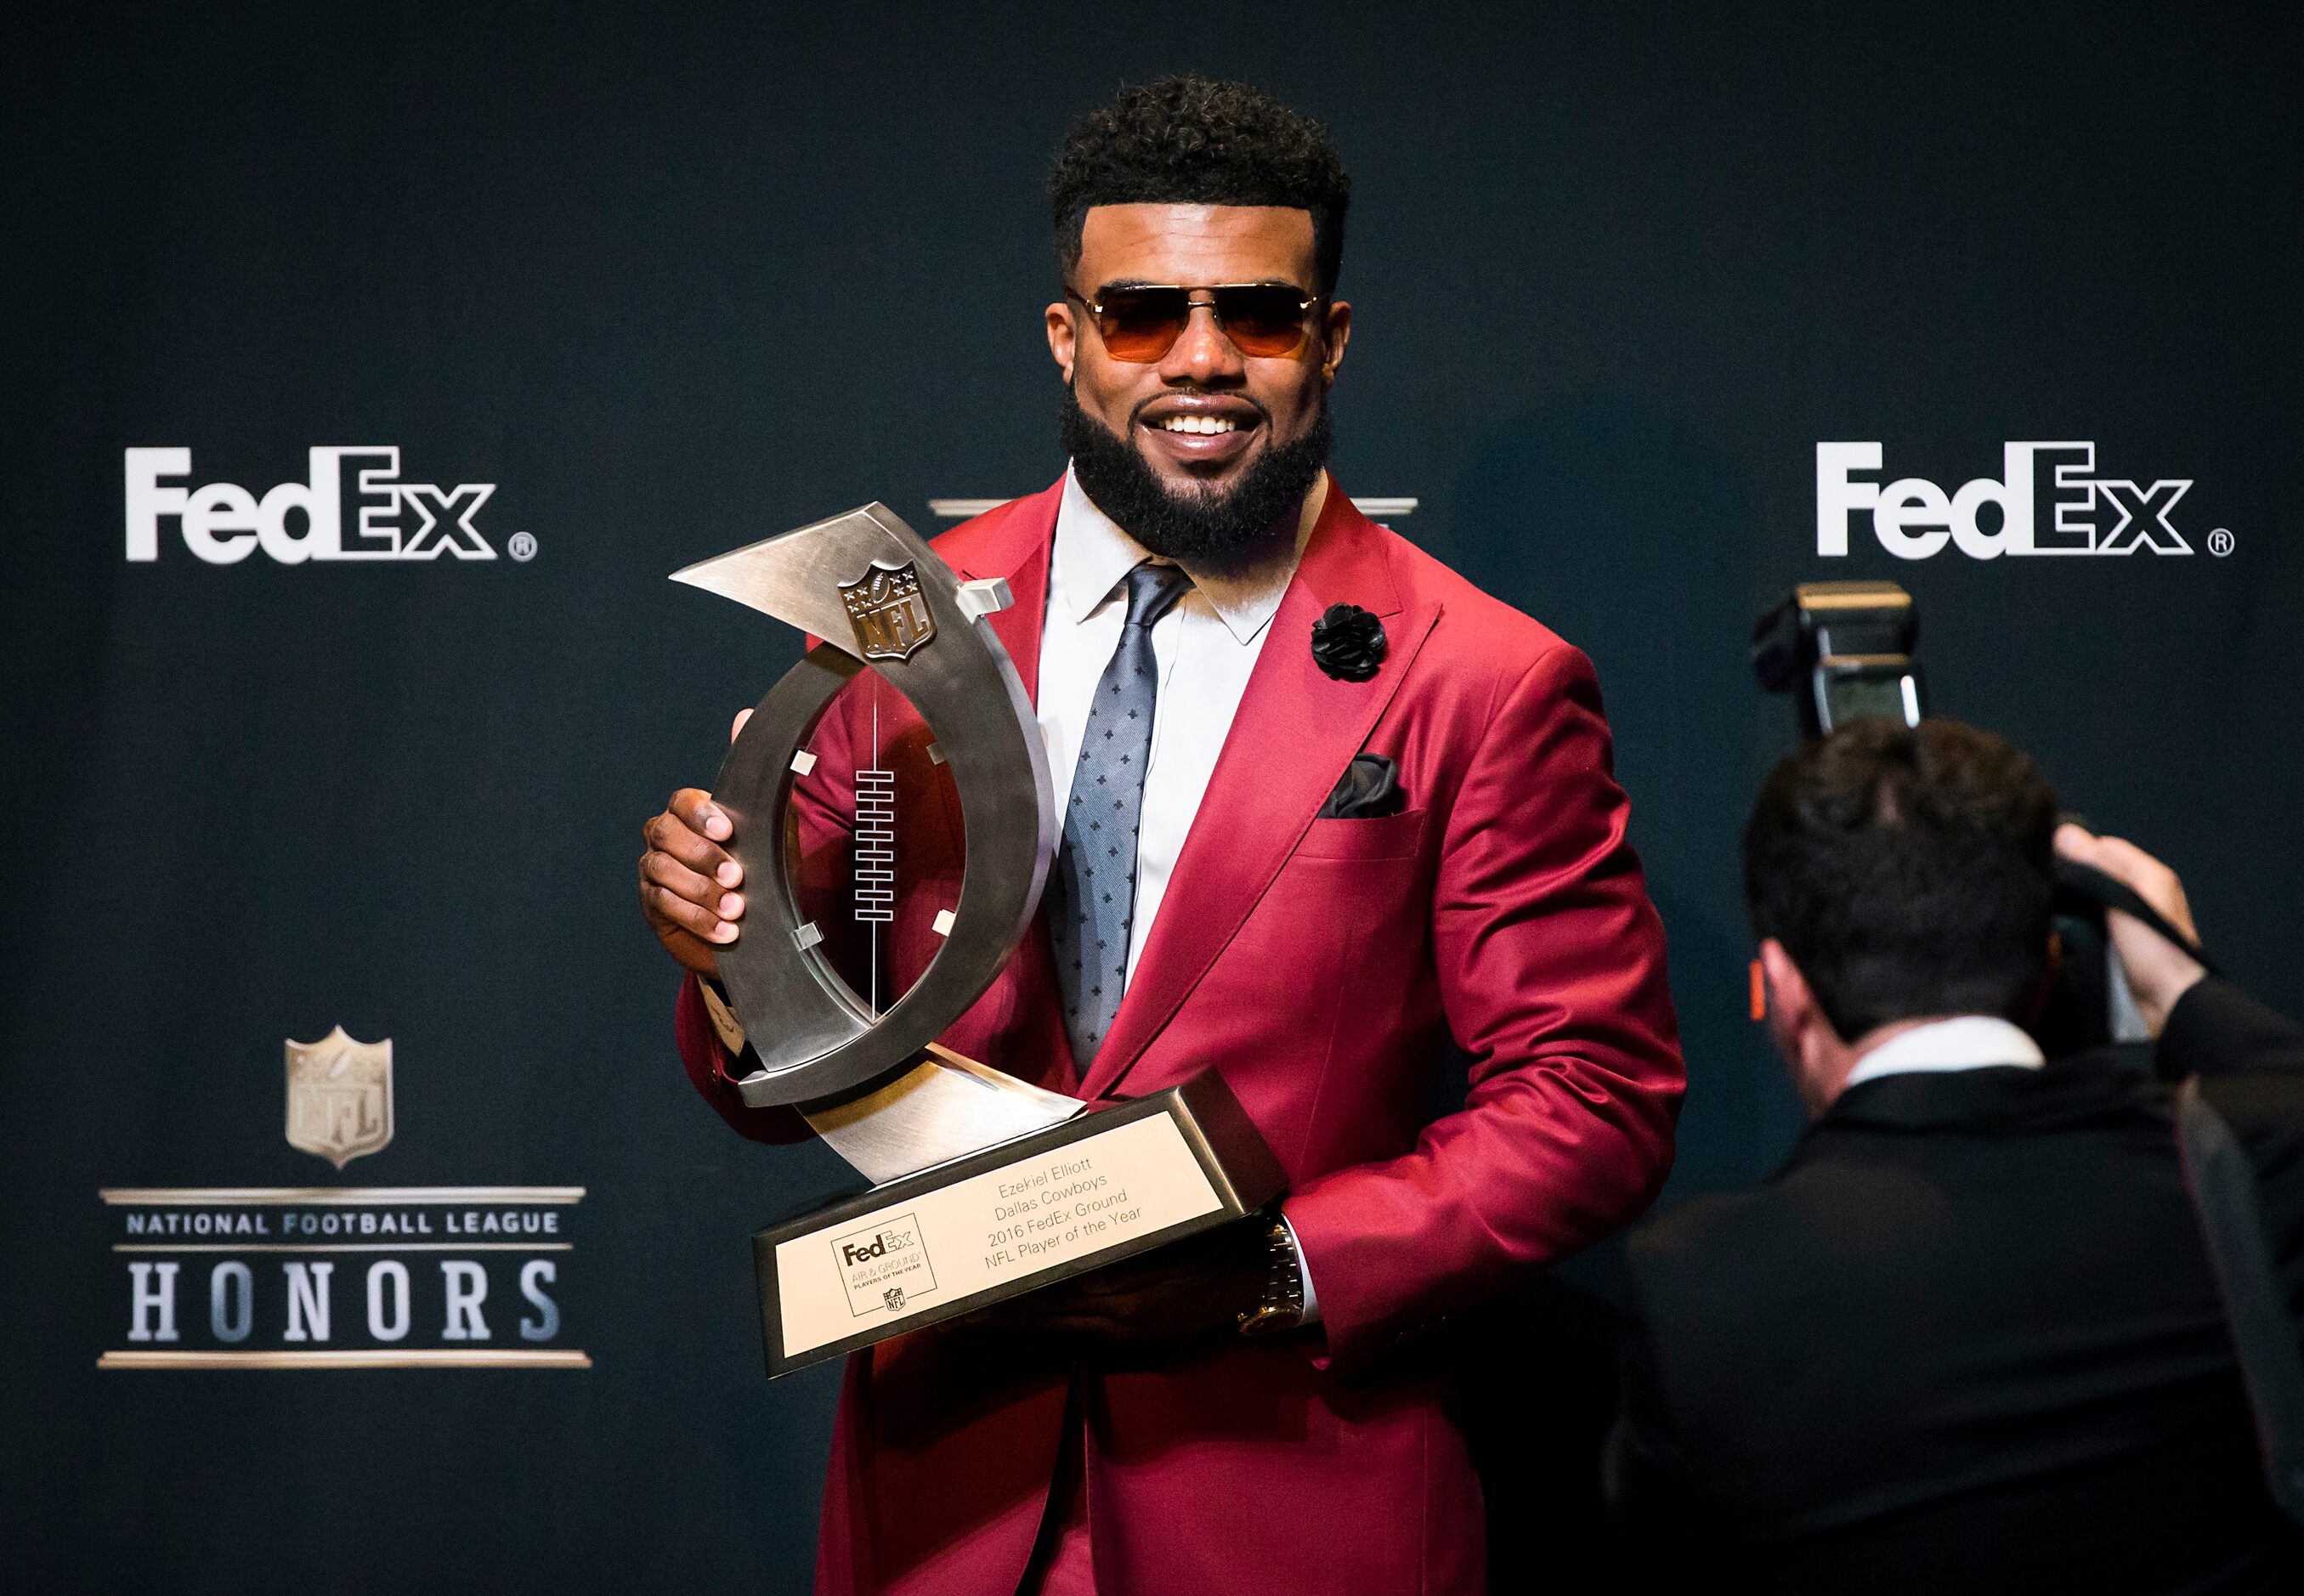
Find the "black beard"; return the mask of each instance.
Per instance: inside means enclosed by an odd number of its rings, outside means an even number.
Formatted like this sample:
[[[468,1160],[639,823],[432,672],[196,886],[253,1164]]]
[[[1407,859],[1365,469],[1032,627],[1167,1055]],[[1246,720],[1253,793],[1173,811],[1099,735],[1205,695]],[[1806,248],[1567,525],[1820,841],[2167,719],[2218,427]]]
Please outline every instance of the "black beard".
[[[1293,441],[1267,449],[1228,490],[1171,490],[1130,444],[1085,412],[1069,389],[1061,413],[1062,439],[1081,488],[1098,508],[1152,554],[1213,576],[1234,575],[1258,567],[1294,539],[1298,508],[1327,463],[1333,432],[1324,400],[1308,432]]]

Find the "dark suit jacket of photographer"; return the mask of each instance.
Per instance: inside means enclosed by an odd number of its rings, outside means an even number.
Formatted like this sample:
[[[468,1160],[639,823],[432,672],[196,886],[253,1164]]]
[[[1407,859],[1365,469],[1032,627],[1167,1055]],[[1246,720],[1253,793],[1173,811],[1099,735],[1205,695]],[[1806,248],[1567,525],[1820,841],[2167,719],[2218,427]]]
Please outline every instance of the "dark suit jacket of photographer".
[[[1695,1201],[1642,1229],[1630,1245],[1636,1320],[1627,1344],[1624,1414],[1611,1447],[1611,1490],[1622,1525],[1640,1549],[1708,1576],[1705,1589],[1901,1591],[2304,1591],[2300,1537],[2271,1504],[2202,1237],[2187,1199],[2173,1135],[2170,1085],[2121,1070],[2108,1050],[2024,1068],[1887,1075],[1848,1090],[1765,1187]],[[2198,983],[2175,1007],[2158,1047],[2164,1076],[2194,1074],[2249,1148],[2292,1303],[2304,1298],[2304,1032],[2226,983]]]

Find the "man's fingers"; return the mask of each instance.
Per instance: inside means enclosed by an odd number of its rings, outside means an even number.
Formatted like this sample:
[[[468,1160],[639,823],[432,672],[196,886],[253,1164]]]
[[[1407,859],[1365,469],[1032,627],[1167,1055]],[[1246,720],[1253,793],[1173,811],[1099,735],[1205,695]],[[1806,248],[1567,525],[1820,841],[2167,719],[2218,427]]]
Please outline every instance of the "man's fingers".
[[[2080,863],[2093,867],[2122,882],[2197,945],[2198,933],[2180,879],[2166,864],[2126,840],[2111,836],[2095,836],[2070,823],[2057,828],[2055,842],[2058,852]]]
[[[2198,934],[2180,879],[2167,865],[2124,839],[2106,836],[2097,839],[2099,856],[2105,862],[2100,867],[2124,882],[2151,906],[2197,945]]]
[[[668,853],[653,850],[643,856],[640,866],[644,879],[668,890],[686,901],[715,913],[719,919],[732,921],[740,919],[746,907],[741,895],[720,887],[716,881],[689,869]]]
[[[730,734],[730,740],[733,744],[754,712],[752,709],[747,708],[738,711],[734,717]]]
[[[643,828],[648,848],[665,852],[700,874],[710,876],[725,887],[741,885],[742,869],[711,836],[716,830],[724,841],[730,830],[726,816],[711,802],[709,794],[696,789],[684,789],[673,795],[666,811],[651,819]]]
[[[741,868],[723,848],[700,836],[668,811],[651,818],[642,828],[647,852],[665,853],[696,873],[715,880],[724,887],[733,888],[742,882]]]
[[[2113,909],[2106,916],[2107,925],[2138,1008],[2152,1035],[2158,1036],[2177,1000],[2206,974],[2188,948],[2181,948],[2130,915]],[[2054,844],[2062,855],[2100,870],[2126,886],[2197,947],[2198,936],[2180,879],[2167,865],[2123,839],[2092,835],[2069,823],[2058,828]]]
[[[665,924],[685,930],[707,942],[723,945],[734,941],[739,929],[732,922],[652,880],[643,879],[640,887],[643,907],[651,917]]]
[[[2057,826],[2054,835],[2054,845],[2056,852],[2079,862],[2094,865],[2097,838],[2080,825],[2064,820]]]
[[[733,826],[724,811],[712,801],[710,794],[700,789],[684,788],[673,794],[667,811],[699,834],[714,841],[725,841],[733,836]]]

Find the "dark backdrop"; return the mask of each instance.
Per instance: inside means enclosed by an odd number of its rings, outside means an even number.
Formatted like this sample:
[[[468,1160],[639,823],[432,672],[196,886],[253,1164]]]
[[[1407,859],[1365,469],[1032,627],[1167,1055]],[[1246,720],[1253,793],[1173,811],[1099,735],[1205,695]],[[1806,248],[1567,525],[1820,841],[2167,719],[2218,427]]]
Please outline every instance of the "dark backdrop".
[[[663,579],[677,565],[877,497],[926,527],[930,496],[1012,496],[1054,479],[1055,388],[1038,325],[1053,281],[1038,180],[1061,128],[1122,81],[1182,68],[1252,77],[1332,126],[1357,182],[1343,289],[1359,313],[1338,403],[1338,472],[1351,492],[1419,497],[1402,531],[1594,655],[1671,952],[1692,1080],[1672,1197],[1761,1175],[1800,1123],[1746,1001],[1733,844],[1749,794],[1792,729],[1744,666],[1749,618],[1796,579],[1887,575],[1919,595],[1936,700],[2034,750],[2071,802],[2180,864],[2209,938],[2244,982],[2300,1010],[2299,607],[2298,14],[2293,8],[1609,4],[1495,7],[334,7],[258,14],[171,8],[9,28],[0,105],[8,178],[4,753],[10,887],[0,998],[0,1541],[48,1588],[400,1591],[418,1588],[802,1590],[835,1375],[764,1382],[749,1306],[748,1228],[838,1178],[827,1156],[741,1143],[691,1096],[669,1045],[673,974],[633,908],[637,826],[673,785],[709,778],[729,720],[792,656],[777,628]],[[334,1174],[281,1140],[281,1047],[336,1025],[396,1047],[399,1135],[345,1182],[583,1184],[582,1239],[560,1295],[589,1372],[97,1372],[128,1303],[102,1186],[329,1184]],[[189,446],[196,484],[297,480],[314,444],[399,445],[409,480],[496,485],[475,522],[496,548],[529,531],[531,562],[209,566],[165,525],[157,562],[123,559],[123,450]],[[1858,518],[1845,560],[1815,554],[1814,445],[1879,439],[1891,477],[1996,477],[2004,439],[2091,439],[2105,477],[2193,480],[2172,518],[2200,554],[2088,560],[1892,560]]]

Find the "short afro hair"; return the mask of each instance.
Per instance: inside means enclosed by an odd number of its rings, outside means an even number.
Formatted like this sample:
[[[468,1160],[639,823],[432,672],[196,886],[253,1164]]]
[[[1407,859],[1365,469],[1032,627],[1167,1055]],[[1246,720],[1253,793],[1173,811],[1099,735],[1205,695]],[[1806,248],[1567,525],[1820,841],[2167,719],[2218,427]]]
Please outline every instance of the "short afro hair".
[[[1049,183],[1057,259],[1067,284],[1079,265],[1085,215],[1097,205],[1149,203],[1287,207],[1309,211],[1314,227],[1317,295],[1332,293],[1340,269],[1351,183],[1340,155],[1323,127],[1249,85],[1183,74],[1127,89],[1074,125],[1059,149]]]
[[[1762,789],[1743,836],[1744,885],[1756,938],[1777,939],[1808,981],[1822,1009],[1844,1042],[1900,1019],[1986,1013],[2024,1023],[2040,992],[2052,921],[2054,793],[2034,762],[2003,738],[1954,720],[1929,718],[1913,729],[1896,718],[1860,717],[1780,762]]]

